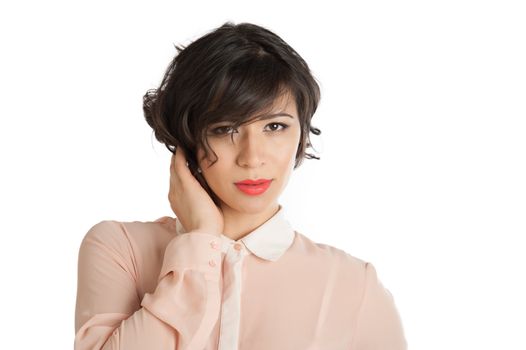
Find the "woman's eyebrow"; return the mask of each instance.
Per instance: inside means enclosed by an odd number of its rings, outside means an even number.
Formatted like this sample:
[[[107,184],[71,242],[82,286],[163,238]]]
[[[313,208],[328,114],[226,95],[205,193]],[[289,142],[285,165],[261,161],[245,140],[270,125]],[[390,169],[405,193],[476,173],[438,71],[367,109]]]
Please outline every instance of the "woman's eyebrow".
[[[269,114],[256,118],[259,120],[265,120],[280,116],[287,116],[293,119],[295,118],[291,115],[287,113],[283,112],[279,112],[277,113]]]
[[[295,117],[290,114],[283,112],[276,112],[278,113],[267,114],[259,116],[250,120],[253,120],[249,123],[253,123],[257,121],[270,119],[273,118],[281,116],[290,117],[288,118],[295,119],[293,118]],[[223,122],[217,122],[210,125],[208,126],[211,127],[212,127],[222,123]],[[245,120],[245,122],[241,124],[245,124],[247,123]]]

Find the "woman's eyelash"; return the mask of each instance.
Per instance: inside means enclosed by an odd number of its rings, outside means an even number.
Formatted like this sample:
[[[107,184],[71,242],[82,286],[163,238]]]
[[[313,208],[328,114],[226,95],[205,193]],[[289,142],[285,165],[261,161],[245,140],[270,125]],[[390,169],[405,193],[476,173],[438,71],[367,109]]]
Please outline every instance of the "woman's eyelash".
[[[221,126],[211,129],[211,133],[215,135],[222,135],[230,133],[228,132],[223,132],[221,131],[232,129],[231,126],[225,125],[223,126]],[[281,129],[274,129],[270,131],[282,131],[289,127],[287,124],[278,122],[273,122],[268,124],[267,123],[266,127],[270,125],[277,125],[281,127]]]
[[[277,131],[282,130],[284,130],[289,127],[289,125],[284,123],[274,122],[272,123],[266,124],[268,125],[266,126],[275,124],[281,126],[282,128]]]

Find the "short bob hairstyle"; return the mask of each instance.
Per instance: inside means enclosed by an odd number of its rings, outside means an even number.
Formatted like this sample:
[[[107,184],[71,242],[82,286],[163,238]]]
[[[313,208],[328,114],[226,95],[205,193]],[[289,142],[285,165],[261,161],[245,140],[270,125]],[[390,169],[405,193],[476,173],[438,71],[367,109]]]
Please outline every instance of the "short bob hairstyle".
[[[272,106],[276,98],[289,91],[295,100],[301,127],[301,136],[296,155],[295,169],[301,164],[304,158],[320,158],[306,152],[306,147],[312,147],[309,136],[309,131],[317,135],[322,134],[319,129],[311,126],[311,119],[317,108],[320,98],[320,89],[307,64],[298,53],[278,36],[267,29],[250,23],[242,23],[235,25],[229,21],[196,40],[186,47],[175,46],[178,52],[167,68],[159,88],[148,90],[143,97],[143,110],[146,121],[153,129],[156,139],[167,147],[173,154],[176,147],[182,147],[187,157],[197,164],[197,149],[202,148],[209,160],[209,146],[206,136],[209,125],[227,121],[235,130],[238,126],[262,117]]]

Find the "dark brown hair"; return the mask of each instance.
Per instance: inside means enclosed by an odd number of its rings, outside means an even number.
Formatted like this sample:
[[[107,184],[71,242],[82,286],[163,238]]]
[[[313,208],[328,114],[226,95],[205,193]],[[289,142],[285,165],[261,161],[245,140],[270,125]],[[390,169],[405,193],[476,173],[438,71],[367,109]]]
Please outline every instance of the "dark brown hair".
[[[290,92],[295,100],[301,127],[301,135],[296,156],[295,168],[299,166],[304,158],[320,158],[306,152],[306,148],[311,147],[309,131],[316,135],[322,134],[319,129],[311,126],[311,119],[317,108],[320,98],[320,89],[307,64],[298,53],[278,36],[267,29],[250,23],[242,23],[235,25],[230,21],[194,41],[186,47],[175,46],[178,52],[167,68],[159,88],[148,90],[143,97],[143,109],[146,120],[153,129],[156,139],[167,147],[173,154],[176,147],[182,147],[189,161],[196,163],[197,148],[202,148],[208,158],[209,146],[205,135],[209,125],[225,121],[231,122],[234,129],[240,125],[256,119],[272,106],[275,100],[283,93]]]

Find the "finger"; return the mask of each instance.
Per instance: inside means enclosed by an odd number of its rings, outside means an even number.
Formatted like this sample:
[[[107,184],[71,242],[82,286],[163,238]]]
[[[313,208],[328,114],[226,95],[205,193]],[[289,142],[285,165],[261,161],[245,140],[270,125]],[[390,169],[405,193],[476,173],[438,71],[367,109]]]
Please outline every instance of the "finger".
[[[174,155],[173,153],[171,157],[170,170],[170,183],[181,180],[180,173],[182,173],[178,169],[179,158],[178,153],[180,153],[179,149]]]
[[[175,166],[176,160],[176,154],[172,154],[170,164],[170,176],[172,177],[176,175],[176,170]]]
[[[179,147],[178,146],[176,153],[174,155],[174,167],[177,172],[179,166],[179,164],[181,161],[181,156],[183,156],[183,150]]]
[[[176,176],[175,169],[175,154],[172,154],[170,162],[169,175],[170,193],[172,188]]]
[[[186,158],[184,152],[181,148],[178,148],[177,152],[176,153],[174,163],[175,161],[175,171],[177,175],[180,179],[185,177],[189,175],[190,171],[187,165],[186,164]]]

